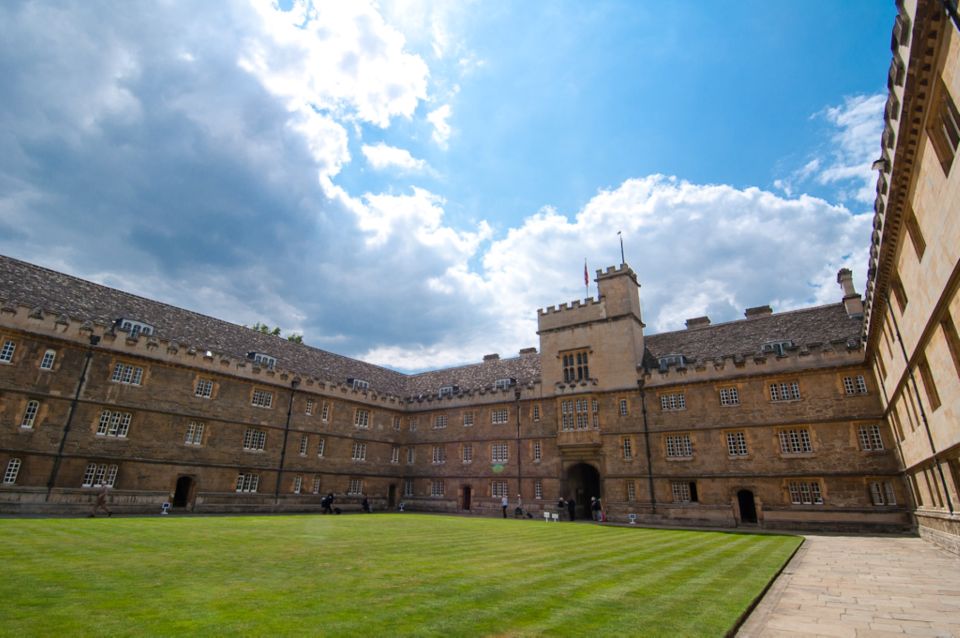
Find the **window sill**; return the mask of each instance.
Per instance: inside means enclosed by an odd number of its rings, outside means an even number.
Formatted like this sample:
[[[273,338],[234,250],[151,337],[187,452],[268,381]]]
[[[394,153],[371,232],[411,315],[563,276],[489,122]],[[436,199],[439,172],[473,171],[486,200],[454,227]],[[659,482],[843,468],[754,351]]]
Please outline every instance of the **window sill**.
[[[665,457],[668,462],[683,462],[695,460],[693,456],[686,456],[684,457]]]

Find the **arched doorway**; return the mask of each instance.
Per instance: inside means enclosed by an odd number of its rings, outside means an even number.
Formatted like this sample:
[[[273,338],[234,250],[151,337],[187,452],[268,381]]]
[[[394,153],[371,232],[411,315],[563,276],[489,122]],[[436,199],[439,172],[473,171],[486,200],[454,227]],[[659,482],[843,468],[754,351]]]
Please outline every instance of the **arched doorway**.
[[[737,496],[741,523],[757,524],[757,515],[753,491],[744,489],[737,492]]]
[[[462,489],[463,496],[462,507],[463,510],[471,510],[472,490],[470,486],[464,486]]]
[[[602,498],[600,476],[598,470],[592,465],[585,463],[578,463],[567,469],[565,498],[574,497],[576,504],[576,514],[578,518],[591,518],[590,501],[591,497]]]
[[[190,504],[192,496],[194,480],[188,476],[180,476],[177,480],[172,506],[175,507],[186,507]]]

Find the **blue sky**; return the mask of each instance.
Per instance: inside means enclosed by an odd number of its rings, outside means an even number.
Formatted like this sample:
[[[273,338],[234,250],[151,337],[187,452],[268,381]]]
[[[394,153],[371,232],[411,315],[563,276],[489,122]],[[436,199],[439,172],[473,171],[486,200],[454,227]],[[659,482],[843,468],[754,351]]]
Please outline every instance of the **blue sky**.
[[[846,265],[863,282],[881,125],[894,2],[551,2],[231,3],[0,3],[0,164],[0,252],[238,323],[265,322],[303,335],[308,344],[405,370],[451,365],[536,344],[536,309],[581,297],[583,259],[594,269],[620,262],[616,231],[623,231],[627,261],[637,270],[648,331],[682,329],[684,319],[708,313],[715,322],[740,317],[744,307],[770,303],[777,311],[840,300],[835,271]]]

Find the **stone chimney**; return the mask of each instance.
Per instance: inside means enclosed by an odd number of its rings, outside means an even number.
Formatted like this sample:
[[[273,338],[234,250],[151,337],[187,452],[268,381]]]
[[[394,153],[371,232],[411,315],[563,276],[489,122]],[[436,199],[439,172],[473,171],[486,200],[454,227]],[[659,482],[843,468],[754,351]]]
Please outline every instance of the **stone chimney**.
[[[772,313],[772,308],[768,305],[746,308],[744,315],[747,319],[754,319],[771,315]]]
[[[492,361],[499,360],[500,358],[499,354],[495,353],[494,354],[490,354],[484,355],[483,360],[484,361]]]
[[[861,296],[856,292],[854,287],[852,271],[846,268],[838,270],[837,281],[843,291],[843,296],[842,300],[846,311],[849,317],[854,318],[859,318],[863,316],[864,311]]]
[[[686,320],[686,328],[689,329],[710,325],[710,320],[708,316],[703,316],[699,317],[691,318]]]
[[[521,356],[535,354],[537,354],[537,348],[533,347],[526,347],[528,348],[524,348],[520,349],[519,354]]]

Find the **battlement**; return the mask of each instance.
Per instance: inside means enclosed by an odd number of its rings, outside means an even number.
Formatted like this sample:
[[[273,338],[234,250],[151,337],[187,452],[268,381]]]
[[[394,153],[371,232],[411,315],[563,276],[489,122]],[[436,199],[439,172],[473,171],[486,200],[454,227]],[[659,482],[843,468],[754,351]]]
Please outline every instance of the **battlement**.
[[[571,326],[605,319],[607,316],[605,303],[603,299],[588,298],[584,300],[576,300],[572,302],[538,310],[538,331],[549,330]]]
[[[683,365],[671,365],[664,369],[637,370],[644,377],[647,387],[653,387],[745,376],[798,373],[803,371],[864,363],[864,351],[859,340],[839,340],[830,342],[805,344],[793,349],[782,355],[755,353],[739,353],[688,362]]]
[[[598,281],[616,276],[625,275],[631,278],[636,283],[639,285],[636,274],[629,265],[624,263],[617,266],[608,266],[606,270],[598,269],[596,271],[596,276],[595,280]]]
[[[402,410],[403,400],[397,396],[372,390],[358,390],[345,383],[327,380],[278,367],[269,368],[244,357],[236,357],[180,342],[151,335],[130,336],[126,333],[114,331],[114,325],[96,321],[81,321],[68,316],[45,312],[42,308],[32,308],[9,301],[0,301],[0,326],[70,342],[81,348],[90,347],[91,337],[99,337],[99,342],[93,347],[98,351],[208,371],[213,374],[226,375],[247,379],[259,385],[277,386],[288,389],[295,380],[298,391],[331,397],[335,392],[348,395],[350,400]]]

